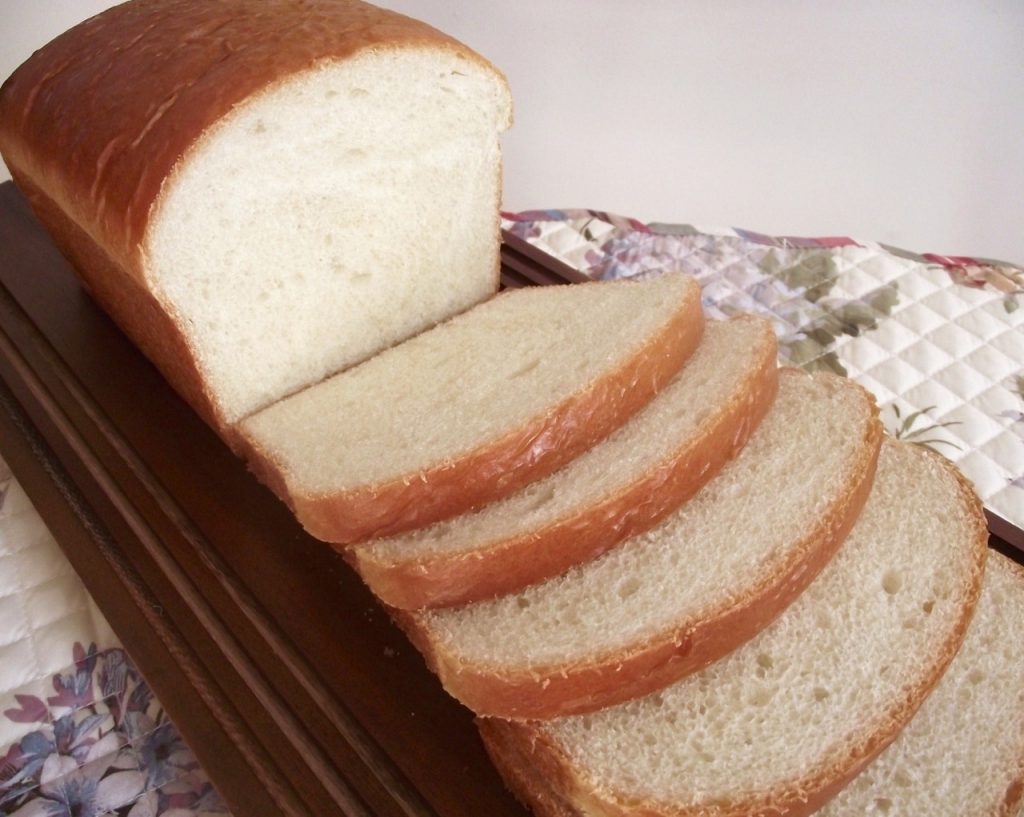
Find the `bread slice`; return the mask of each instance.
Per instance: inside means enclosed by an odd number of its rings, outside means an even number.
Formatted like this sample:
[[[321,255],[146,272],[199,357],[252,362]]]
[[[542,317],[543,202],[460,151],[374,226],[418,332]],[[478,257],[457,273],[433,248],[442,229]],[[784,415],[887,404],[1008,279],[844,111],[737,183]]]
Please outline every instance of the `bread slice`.
[[[498,282],[500,171],[499,134],[511,121],[511,102],[504,77],[469,49],[422,23],[352,0],[219,0],[215,3],[132,0],[84,22],[34,54],[0,89],[0,146],[11,173],[95,297],[201,414],[221,432],[242,417],[494,295]]]
[[[739,455],[685,505],[655,528],[562,575],[508,596],[461,607],[396,614],[450,692],[477,713],[512,718],[544,718],[591,710],[648,693],[714,661],[760,631],[792,601],[830,559],[855,520],[870,489],[882,433],[874,403],[866,391],[850,381],[830,375],[810,376],[791,368],[780,373],[779,392],[774,405]]]
[[[968,484],[948,462],[920,448],[887,441],[881,453],[875,487],[859,521],[839,553],[797,601],[767,630],[716,664],[657,693],[595,713],[546,722],[520,723],[486,719],[479,724],[489,750],[510,784],[541,815],[690,816],[807,815],[820,808],[895,737],[934,686],[960,646],[979,593],[987,551],[987,532],[981,506]]]
[[[346,555],[378,597],[388,605],[406,609],[464,603],[508,593],[557,574],[594,557],[625,538],[647,530],[689,498],[740,450],[769,408],[777,390],[777,347],[771,323],[751,315],[707,325],[698,350],[675,379],[647,406],[611,436],[547,478],[531,484],[507,498],[467,514],[404,535],[351,546]]]
[[[511,290],[354,368],[277,403],[241,422],[242,446],[255,472],[287,502],[311,534],[330,542],[349,542],[426,525],[511,493],[529,481],[546,476],[621,425],[672,379],[699,343],[703,325],[699,288],[691,278],[677,274],[648,279]]]
[[[833,800],[818,813],[822,817],[861,817],[868,814],[895,817],[1006,817],[1017,814],[1024,795],[1024,638],[1024,569],[998,553],[989,554],[981,596],[963,646],[939,684],[898,738]]]

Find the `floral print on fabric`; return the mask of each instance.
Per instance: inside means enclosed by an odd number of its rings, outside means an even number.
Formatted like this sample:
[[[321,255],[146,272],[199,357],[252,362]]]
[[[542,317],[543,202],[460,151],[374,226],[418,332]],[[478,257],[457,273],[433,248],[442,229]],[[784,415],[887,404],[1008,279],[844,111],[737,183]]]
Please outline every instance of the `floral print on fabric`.
[[[86,648],[77,643],[73,647],[73,665],[52,677],[53,694],[44,698],[23,694],[14,695],[14,705],[2,711],[2,717],[18,723],[38,725],[0,756],[0,814],[22,817],[183,817],[225,815],[226,808],[143,679],[120,647],[99,651],[94,644]]]
[[[929,254],[925,258],[943,266],[953,281],[959,285],[977,288],[991,287],[1003,293],[1003,308],[1008,313],[1014,312],[1020,307],[1024,293],[1024,270],[998,261],[984,261],[963,257],[948,257]]]
[[[708,236],[688,227],[668,226],[648,227],[633,220],[594,212],[577,228],[588,246],[576,262],[591,279],[606,280],[675,271],[688,272],[702,285],[705,309],[712,317],[723,318],[742,312],[764,313],[774,321],[785,362],[811,370],[826,370],[845,375],[847,371],[834,350],[837,340],[876,328],[879,318],[889,315],[899,300],[896,284],[883,285],[854,299],[833,291],[844,269],[839,256],[820,250],[858,246],[849,239],[775,239],[747,231],[737,231],[735,236]],[[515,215],[510,230],[524,238],[540,238],[543,232],[537,221],[521,222],[522,215],[552,217],[558,210]],[[565,212],[563,217],[580,219],[580,213]]]
[[[548,210],[504,215],[504,228],[594,279],[612,279],[679,270],[694,276],[701,285],[704,309],[709,318],[724,318],[746,311],[771,320],[779,341],[781,363],[850,376],[874,393],[889,434],[939,452],[954,461],[974,483],[988,510],[1018,529],[1024,542],[1024,393],[1024,267],[994,260],[915,253],[878,243],[845,237],[805,238],[772,236],[740,229],[703,229],[684,224],[648,224],[600,211]]]

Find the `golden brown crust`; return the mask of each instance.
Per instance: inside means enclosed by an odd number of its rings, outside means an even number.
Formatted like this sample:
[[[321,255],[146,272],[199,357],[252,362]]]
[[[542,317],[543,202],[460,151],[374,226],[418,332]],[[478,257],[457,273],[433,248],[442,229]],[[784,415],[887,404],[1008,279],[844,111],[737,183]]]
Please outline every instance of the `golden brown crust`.
[[[370,548],[358,544],[344,550],[345,556],[383,603],[403,610],[461,604],[506,594],[561,573],[575,565],[590,560],[629,537],[648,530],[692,496],[741,450],[772,404],[778,388],[775,335],[769,323],[762,322],[763,338],[760,354],[728,400],[703,420],[697,435],[632,484],[589,508],[578,510],[575,515],[552,522],[546,528],[479,545],[468,551],[432,554],[413,560],[378,558]]]
[[[63,34],[29,58],[0,88],[0,151],[43,222],[104,307],[199,414],[235,448],[234,432],[199,376],[200,367],[172,306],[158,301],[146,282],[145,249],[149,227],[160,205],[161,193],[179,165],[217,123],[243,101],[324,62],[344,59],[364,50],[423,46],[443,49],[501,75],[481,58],[451,38],[418,21],[353,0],[136,0],[110,9]]]
[[[972,527],[969,543],[972,560],[964,581],[961,611],[943,647],[922,670],[917,682],[901,691],[901,696],[888,710],[864,726],[861,735],[847,742],[801,779],[786,781],[772,791],[727,802],[716,799],[714,806],[700,805],[687,807],[640,798],[633,794],[602,789],[598,781],[588,780],[546,730],[542,722],[518,723],[487,719],[477,722],[487,747],[502,757],[501,772],[512,771],[510,784],[530,804],[536,799],[561,799],[578,811],[565,811],[565,815],[596,814],[618,817],[708,817],[805,817],[820,809],[892,742],[931,692],[960,648],[978,599],[987,555],[987,529],[981,505],[970,484],[949,462],[924,450],[921,456],[932,456],[955,477],[961,506]],[[1008,789],[1003,814],[1010,817],[1020,798],[1020,785],[1015,783]],[[535,775],[528,768],[532,766],[539,770]]]
[[[449,692],[477,714],[512,719],[543,719],[588,712],[648,694],[704,667],[741,645],[768,625],[793,602],[833,556],[858,517],[872,486],[882,434],[873,399],[864,389],[850,385],[858,390],[871,416],[860,443],[860,453],[842,493],[808,525],[807,534],[787,552],[786,560],[737,600],[726,602],[696,620],[685,620],[643,642],[569,665],[534,666],[516,671],[465,662],[434,639],[423,615],[413,611],[396,617]],[[783,370],[783,377],[807,377],[801,371]]]
[[[994,812],[993,817],[1019,817],[1022,802],[1024,802],[1024,762],[1016,777],[1007,788],[1005,792],[1001,803],[996,812]]]
[[[283,475],[271,457],[250,439],[245,442],[245,455],[253,472],[287,503],[308,532],[326,542],[349,543],[372,537],[380,537],[427,525],[503,497],[529,483],[551,473],[613,431],[648,402],[677,373],[699,343],[703,328],[699,286],[691,280],[672,315],[657,332],[614,369],[501,439],[488,443],[462,457],[386,483],[321,496],[291,495]],[[573,286],[603,286],[599,282]]]
[[[491,718],[477,718],[476,723],[487,753],[511,792],[538,817],[581,817],[581,813],[561,794],[574,789],[567,764],[558,760],[556,752],[540,750],[536,743],[548,743],[543,735],[536,736],[522,725]]]

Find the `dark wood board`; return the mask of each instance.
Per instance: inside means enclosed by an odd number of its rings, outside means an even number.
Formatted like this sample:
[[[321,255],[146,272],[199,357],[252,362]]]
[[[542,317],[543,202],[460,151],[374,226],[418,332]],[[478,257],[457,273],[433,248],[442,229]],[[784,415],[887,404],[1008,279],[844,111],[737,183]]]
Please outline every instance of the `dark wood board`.
[[[150,684],[238,817],[281,815],[368,817],[525,817],[486,759],[468,711],[450,698],[359,580],[332,549],[305,534],[284,506],[256,481],[86,295],[12,183],[0,188],[0,448]],[[560,283],[582,277],[509,234],[503,248],[503,284],[513,286]]]

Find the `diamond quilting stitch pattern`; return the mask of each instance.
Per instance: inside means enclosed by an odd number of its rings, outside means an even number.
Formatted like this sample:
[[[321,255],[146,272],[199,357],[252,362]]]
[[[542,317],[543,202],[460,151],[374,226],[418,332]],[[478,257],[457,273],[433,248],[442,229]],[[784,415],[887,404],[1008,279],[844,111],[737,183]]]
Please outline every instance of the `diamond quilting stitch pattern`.
[[[894,436],[935,450],[957,463],[977,487],[988,509],[1024,531],[1024,308],[1024,268],[999,261],[918,253],[846,237],[812,238],[776,237],[739,229],[707,230],[684,224],[643,224],[633,219],[593,210],[546,210],[504,215],[503,227],[597,280],[673,270],[688,272],[700,281],[707,315],[720,319],[746,310],[770,318],[777,332],[782,363],[846,374],[869,388],[877,397],[888,432]]]

